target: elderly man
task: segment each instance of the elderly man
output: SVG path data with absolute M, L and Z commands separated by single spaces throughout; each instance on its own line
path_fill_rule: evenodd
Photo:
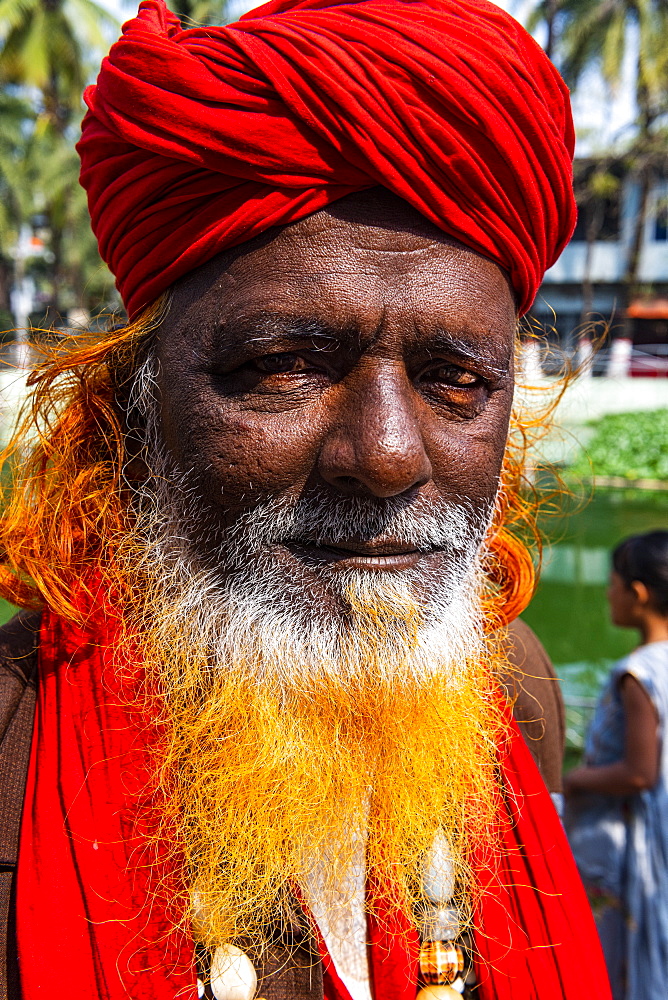
M 12 761 L 6 786 L 14 824 L 23 805 L 15 893 L 7 900 L 10 996 L 166 999 L 204 995 L 221 1000 L 406 1000 L 410 997 L 571 998 L 609 996 L 593 925 L 555 811 L 498 683 L 508 667 L 503 627 L 525 606 L 532 589 L 531 559 L 513 531 L 525 515 L 517 453 L 508 447 L 516 324 L 573 228 L 572 129 L 565 87 L 538 47 L 510 17 L 480 0 L 278 0 L 226 28 L 183 29 L 160 0 L 144 0 L 85 97 L 89 107 L 79 148 L 94 228 L 128 310 L 130 323 L 47 361 L 36 376 L 34 402 L 2 527 L 4 595 L 39 612 L 4 629 L 4 670 L 25 677 L 39 661 L 34 731 L 21 697 L 8 730 L 18 751 L 32 745 L 26 783 Z

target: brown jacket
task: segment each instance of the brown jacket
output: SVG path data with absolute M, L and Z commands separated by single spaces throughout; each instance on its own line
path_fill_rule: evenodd
M 33 726 L 37 685 L 37 655 L 40 614 L 22 612 L 0 629 L 0 1000 L 21 1000 L 16 947 L 14 893 L 21 817 Z M 564 739 L 564 717 L 561 693 L 551 664 L 539 640 L 526 624 L 518 620 L 510 626 L 508 642 L 509 669 L 501 681 L 514 705 L 515 716 L 551 793 L 561 791 L 561 767 Z M 297 940 L 289 954 L 284 943 L 277 942 L 260 973 L 262 997 L 267 1000 L 323 1000 L 322 968 Z
M 40 614 L 21 613 L 0 629 L 0 1000 L 18 1000 L 21 996 L 15 947 L 15 916 L 14 895 L 20 824 L 32 734 L 36 696 L 37 670 L 37 649 Z
M 514 707 L 514 714 L 526 741 L 537 763 L 548 790 L 552 793 L 562 793 L 562 768 L 565 739 L 565 710 L 560 685 L 551 662 L 544 648 L 531 628 L 520 619 L 516 619 L 509 627 L 507 650 L 510 669 L 500 679 Z

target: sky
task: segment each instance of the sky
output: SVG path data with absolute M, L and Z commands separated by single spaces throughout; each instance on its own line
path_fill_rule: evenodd
M 600 75 L 595 70 L 585 75 L 576 93 L 572 97 L 573 111 L 578 139 L 575 155 L 586 156 L 601 151 L 617 141 L 622 142 L 629 133 L 634 116 L 632 79 L 636 50 L 632 38 L 626 53 L 623 80 L 617 94 L 609 93 Z M 133 16 L 138 4 L 131 0 L 98 0 L 121 21 Z M 533 5 L 533 0 L 497 0 L 500 6 L 523 23 Z M 258 5 L 264 0 L 230 0 L 230 19 L 233 20 L 252 7 Z M 541 41 L 538 32 L 536 38 Z

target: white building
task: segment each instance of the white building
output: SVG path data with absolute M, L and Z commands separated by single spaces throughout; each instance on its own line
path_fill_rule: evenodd
M 622 283 L 628 265 L 639 201 L 639 184 L 623 174 L 623 165 L 617 164 L 609 168 L 619 176 L 619 188 L 608 196 L 583 202 L 574 236 L 558 261 L 547 273 L 531 313 L 548 332 L 548 338 L 555 346 L 570 353 L 577 349 L 578 329 L 582 324 L 584 296 L 590 295 L 591 319 L 609 322 L 611 339 L 630 335 L 635 363 L 642 365 L 642 351 L 665 359 L 668 375 L 668 178 L 658 179 L 651 185 L 640 251 L 638 276 L 641 290 L 627 306 L 625 289 Z M 593 161 L 580 161 L 576 177 L 582 178 L 593 166 Z M 598 235 L 587 243 L 587 228 Z M 604 350 L 599 361 L 608 361 Z M 654 364 L 658 374 L 662 366 Z

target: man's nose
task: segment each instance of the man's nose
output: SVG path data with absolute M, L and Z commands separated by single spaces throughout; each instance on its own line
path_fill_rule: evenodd
M 432 466 L 426 450 L 420 420 L 421 402 L 405 372 L 382 370 L 357 380 L 351 388 L 343 388 L 319 456 L 319 471 L 324 480 L 342 493 L 383 497 L 397 496 L 424 485 L 432 479 Z

